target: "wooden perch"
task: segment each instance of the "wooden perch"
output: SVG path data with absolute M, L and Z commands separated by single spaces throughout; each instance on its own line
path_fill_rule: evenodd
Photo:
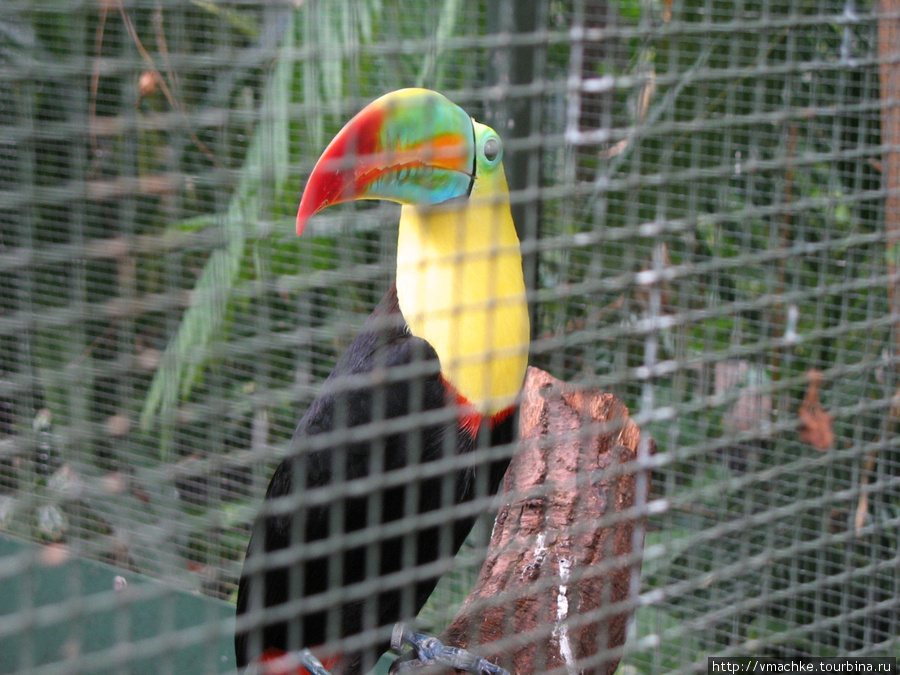
M 649 486 L 649 470 L 637 470 L 640 433 L 624 406 L 614 395 L 578 389 L 534 368 L 529 368 L 521 407 L 519 448 L 505 476 L 503 502 L 495 523 L 488 553 L 476 585 L 441 640 L 446 644 L 469 649 L 518 675 L 555 672 L 571 674 L 613 674 L 620 659 L 628 620 L 635 608 L 643 543 L 642 506 Z M 654 450 L 652 440 L 645 447 L 648 454 Z

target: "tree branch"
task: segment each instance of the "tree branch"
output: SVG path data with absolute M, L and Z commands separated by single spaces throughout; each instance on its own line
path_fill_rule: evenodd
M 565 384 L 541 370 L 529 368 L 520 415 L 520 446 L 505 476 L 503 502 L 495 523 L 488 554 L 475 587 L 441 640 L 446 644 L 469 649 L 519 675 L 548 672 L 613 674 L 620 660 L 628 621 L 635 608 L 643 543 L 643 504 L 638 504 L 638 494 L 646 496 L 650 472 L 639 463 L 640 433 L 623 404 L 614 396 Z M 653 441 L 645 445 L 647 454 L 654 452 Z

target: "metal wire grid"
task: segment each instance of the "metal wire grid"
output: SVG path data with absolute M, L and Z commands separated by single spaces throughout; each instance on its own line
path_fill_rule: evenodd
M 36 554 L 6 555 L 0 574 L 20 595 L 4 612 L 0 632 L 20 645 L 3 672 L 64 668 L 61 654 L 39 655 L 42 634 L 87 612 L 63 601 L 33 613 L 50 542 L 63 542 L 74 553 L 225 600 L 232 596 L 251 521 L 276 459 L 284 455 L 296 421 L 391 279 L 395 210 L 365 207 L 320 215 L 302 241 L 290 236 L 297 189 L 330 135 L 364 103 L 385 91 L 418 83 L 438 89 L 499 129 L 525 179 L 513 197 L 526 213 L 524 251 L 535 272 L 536 338 L 531 361 L 561 378 L 618 393 L 658 444 L 640 603 L 625 667 L 635 672 L 690 672 L 714 653 L 892 654 L 898 635 L 897 455 L 890 404 L 896 388 L 895 320 L 889 311 L 880 118 L 886 104 L 879 81 L 876 7 L 842 2 L 535 3 L 536 30 L 516 33 L 513 3 L 307 3 L 300 8 L 235 4 L 219 10 L 173 2 L 39 7 L 11 4 L 0 13 L 0 204 L 0 525 L 6 534 L 43 543 Z M 202 634 L 228 634 L 228 622 L 214 617 L 195 634 L 163 621 L 158 638 L 142 639 L 121 628 L 104 650 L 86 654 L 73 631 L 70 657 L 85 672 L 141 667 L 136 653 L 157 656 Z M 807 369 L 823 371 L 822 399 L 832 418 L 834 446 L 821 453 L 797 437 L 797 410 L 808 388 Z M 71 572 L 69 597 L 135 619 L 143 610 L 108 586 L 89 588 Z M 165 351 L 206 296 L 208 331 L 174 363 Z M 444 618 L 478 568 L 476 561 L 446 580 L 429 610 Z M 140 425 L 158 372 L 176 385 Z M 528 130 L 505 125 L 511 107 L 532 111 Z M 219 266 L 206 292 L 195 286 L 214 259 Z M 200 671 L 221 667 L 212 646 Z M 525 52 L 528 80 L 516 76 Z

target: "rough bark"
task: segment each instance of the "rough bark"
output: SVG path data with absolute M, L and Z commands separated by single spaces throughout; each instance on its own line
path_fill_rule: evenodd
M 633 610 L 640 570 L 643 533 L 641 502 L 645 500 L 650 472 L 638 469 L 636 460 L 640 451 L 652 452 L 652 441 L 639 448 L 640 432 L 616 396 L 566 385 L 540 370 L 529 368 L 520 415 L 520 446 L 505 478 L 502 506 L 496 519 L 487 557 L 476 585 L 452 624 L 441 637 L 444 644 L 468 648 L 519 675 L 555 672 L 612 674 L 619 662 L 628 620 Z

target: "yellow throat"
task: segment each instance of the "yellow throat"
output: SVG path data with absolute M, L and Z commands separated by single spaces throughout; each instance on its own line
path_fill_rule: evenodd
M 513 405 L 523 382 L 527 365 L 530 329 L 520 249 L 510 210 L 507 184 L 502 169 L 475 181 L 469 199 L 429 208 L 404 205 L 401 212 L 398 242 L 397 291 L 401 311 L 413 334 L 428 341 L 438 353 L 444 378 L 482 415 L 490 417 Z

